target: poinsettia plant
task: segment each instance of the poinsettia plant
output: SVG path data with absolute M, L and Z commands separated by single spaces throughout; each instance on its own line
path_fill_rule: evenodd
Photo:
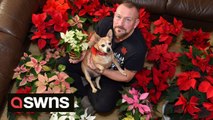
M 151 117 L 151 105 L 148 99 L 148 97 L 149 93 L 141 93 L 137 90 L 134 88 L 125 88 L 122 92 L 122 99 L 117 102 L 117 106 L 119 106 L 121 115 L 120 119 L 124 120 L 129 119 L 140 120 L 144 119 L 149 120 Z

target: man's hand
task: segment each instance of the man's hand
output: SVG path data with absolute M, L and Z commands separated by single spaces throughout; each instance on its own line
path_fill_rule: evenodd
M 86 54 L 86 51 L 83 51 L 81 54 L 81 55 L 80 59 L 76 60 L 69 59 L 69 62 L 75 64 L 81 62 L 84 58 Z

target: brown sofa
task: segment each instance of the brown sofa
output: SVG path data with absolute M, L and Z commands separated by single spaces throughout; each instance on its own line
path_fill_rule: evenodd
M 32 13 L 36 12 L 39 9 L 43 2 L 42 0 L 0 0 L 0 58 L 0 103 L 1 109 L 0 107 L 1 112 L 4 105 L 4 102 L 8 92 L 12 85 L 11 79 L 13 75 L 13 70 L 17 65 L 23 53 L 23 51 L 27 49 L 29 45 L 29 40 L 27 37 L 28 32 L 29 34 L 29 29 L 31 25 L 31 19 Z
M 174 17 L 175 17 L 180 20 L 182 20 L 185 28 L 191 28 L 197 29 L 201 28 L 205 31 L 213 31 L 213 0 L 130 0 L 128 1 L 132 1 L 135 3 L 140 7 L 144 7 L 148 11 L 151 13 L 151 19 L 155 20 L 156 19 L 160 16 L 162 16 L 167 19 L 167 20 L 172 21 Z M 106 0 L 103 2 L 110 3 L 119 3 L 123 1 L 124 0 Z

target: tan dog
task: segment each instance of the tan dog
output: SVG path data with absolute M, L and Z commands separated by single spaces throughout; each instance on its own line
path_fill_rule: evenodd
M 101 74 L 104 70 L 105 69 L 110 67 L 112 63 L 114 63 L 120 72 L 124 75 L 126 75 L 125 71 L 120 67 L 118 62 L 117 61 L 114 57 L 114 55 L 111 47 L 112 43 L 112 30 L 110 29 L 105 37 L 101 37 L 94 33 L 93 36 L 96 40 L 91 47 L 87 52 L 84 59 L 83 60 L 82 65 L 81 63 L 82 70 L 85 75 L 86 79 L 89 83 L 92 89 L 92 92 L 95 93 L 97 92 L 97 90 L 94 85 L 91 79 L 91 77 L 95 77 L 96 78 L 95 80 L 97 88 L 101 89 L 99 82 L 101 77 Z M 93 70 L 89 67 L 87 63 L 89 63 L 88 59 L 91 59 L 93 63 L 100 71 L 100 73 L 97 72 Z

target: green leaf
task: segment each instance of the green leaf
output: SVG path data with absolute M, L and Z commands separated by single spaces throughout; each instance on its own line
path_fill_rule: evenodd
M 74 82 L 74 79 L 70 77 L 65 80 L 65 81 L 71 84 Z
M 44 71 L 51 71 L 52 70 L 51 67 L 47 66 L 48 65 L 43 65 L 42 68 Z
M 135 120 L 140 120 L 140 116 L 141 116 L 138 110 L 135 110 L 134 119 Z
M 128 107 L 128 105 L 126 104 L 122 105 L 121 105 L 119 110 L 122 111 L 126 111 Z
M 62 72 L 66 69 L 66 66 L 61 64 L 58 65 L 58 69 L 61 73 Z
M 209 63 L 209 65 L 213 65 L 213 58 L 211 56 Z
M 178 96 L 180 95 L 180 92 L 178 86 L 172 85 L 167 89 L 166 94 L 166 100 L 170 101 L 168 102 L 174 102 L 177 98 L 178 100 Z

